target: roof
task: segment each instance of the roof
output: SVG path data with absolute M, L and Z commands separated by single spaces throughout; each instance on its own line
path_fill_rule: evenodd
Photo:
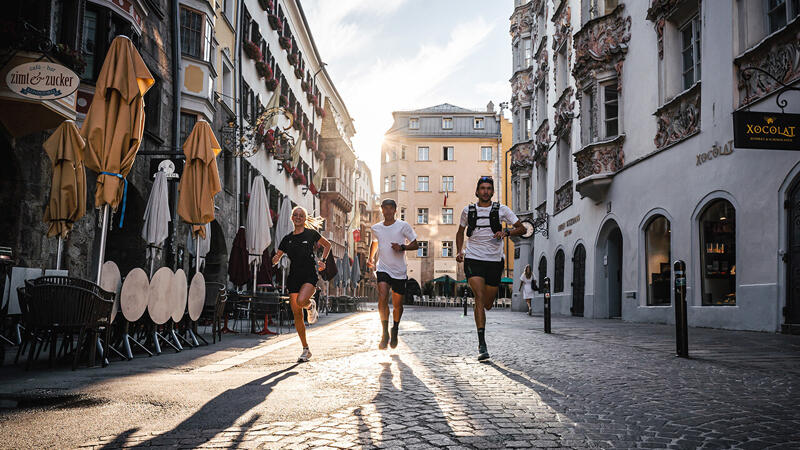
M 460 114 L 458 113 L 472 114 L 477 113 L 486 114 L 487 110 L 472 110 L 464 108 L 447 103 L 443 103 L 438 105 L 415 110 L 397 111 L 393 112 L 393 114 Z

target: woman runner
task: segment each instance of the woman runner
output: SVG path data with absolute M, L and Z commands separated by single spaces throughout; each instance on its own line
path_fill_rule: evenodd
M 277 252 L 272 261 L 273 265 L 277 264 L 284 255 L 288 256 L 291 262 L 287 283 L 290 299 L 290 304 L 293 312 L 295 327 L 303 347 L 303 351 L 297 362 L 307 362 L 312 355 L 307 344 L 302 309 L 308 309 L 308 324 L 316 323 L 318 316 L 316 304 L 312 298 L 315 292 L 318 279 L 317 270 L 321 271 L 325 269 L 325 261 L 331 248 L 330 242 L 321 236 L 316 230 L 321 224 L 322 218 L 309 218 L 306 211 L 303 207 L 297 206 L 292 211 L 291 219 L 294 225 L 293 232 L 285 236 L 281 241 Z M 324 248 L 322 260 L 316 265 L 314 254 L 314 248 L 318 242 Z

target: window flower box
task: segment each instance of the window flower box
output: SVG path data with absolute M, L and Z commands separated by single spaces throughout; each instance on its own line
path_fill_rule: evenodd
M 278 81 L 274 78 L 270 78 L 265 81 L 266 88 L 270 91 L 274 91 L 276 90 L 278 85 Z
M 292 43 L 290 39 L 286 37 L 280 37 L 279 39 L 279 43 L 280 47 L 288 52 L 291 52 L 292 47 Z
M 276 15 L 272 14 L 268 14 L 268 22 L 273 30 L 278 31 L 282 30 L 283 24 L 280 18 Z
M 259 76 L 268 80 L 274 77 L 271 69 L 264 60 L 256 62 L 255 68 Z
M 254 43 L 248 40 L 245 40 L 244 45 L 244 51 L 247 56 L 252 59 L 258 62 L 263 60 L 263 56 L 258 46 Z

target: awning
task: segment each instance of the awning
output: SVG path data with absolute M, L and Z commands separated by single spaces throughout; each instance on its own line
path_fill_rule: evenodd
M 455 282 L 455 280 L 449 276 L 448 275 L 444 275 L 442 276 L 441 276 L 432 280 L 432 282 L 446 282 L 450 283 L 451 282 Z

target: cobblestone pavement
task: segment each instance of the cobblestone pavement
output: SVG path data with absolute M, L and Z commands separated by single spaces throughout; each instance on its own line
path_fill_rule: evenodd
M 261 448 L 794 448 L 800 448 L 800 413 L 796 405 L 800 380 L 797 370 L 800 340 L 793 336 L 691 329 L 692 351 L 702 357 L 688 360 L 675 357 L 670 326 L 565 318 L 554 319 L 552 335 L 541 333 L 541 319 L 507 311 L 488 312 L 487 339 L 492 357 L 490 363 L 475 362 L 477 342 L 472 317 L 461 317 L 459 310 L 407 308 L 401 328 L 401 345 L 395 350 L 377 351 L 377 313 L 362 313 L 320 329 L 309 339 L 315 355 L 310 363 L 296 365 L 297 344 L 249 349 L 224 359 L 187 365 L 159 377 L 164 386 L 202 378 L 220 388 L 171 412 L 172 422 L 150 409 L 129 411 L 129 415 L 79 443 L 88 448 L 118 448 L 123 446 Z M 105 404 L 86 408 L 86 413 L 124 403 L 131 393 L 110 398 L 108 391 L 125 392 L 125 379 L 92 383 L 80 390 L 90 399 L 105 395 Z M 40 427 L 59 416 L 40 410 L 15 417 Z M 165 401 L 163 388 L 146 394 L 151 401 Z

